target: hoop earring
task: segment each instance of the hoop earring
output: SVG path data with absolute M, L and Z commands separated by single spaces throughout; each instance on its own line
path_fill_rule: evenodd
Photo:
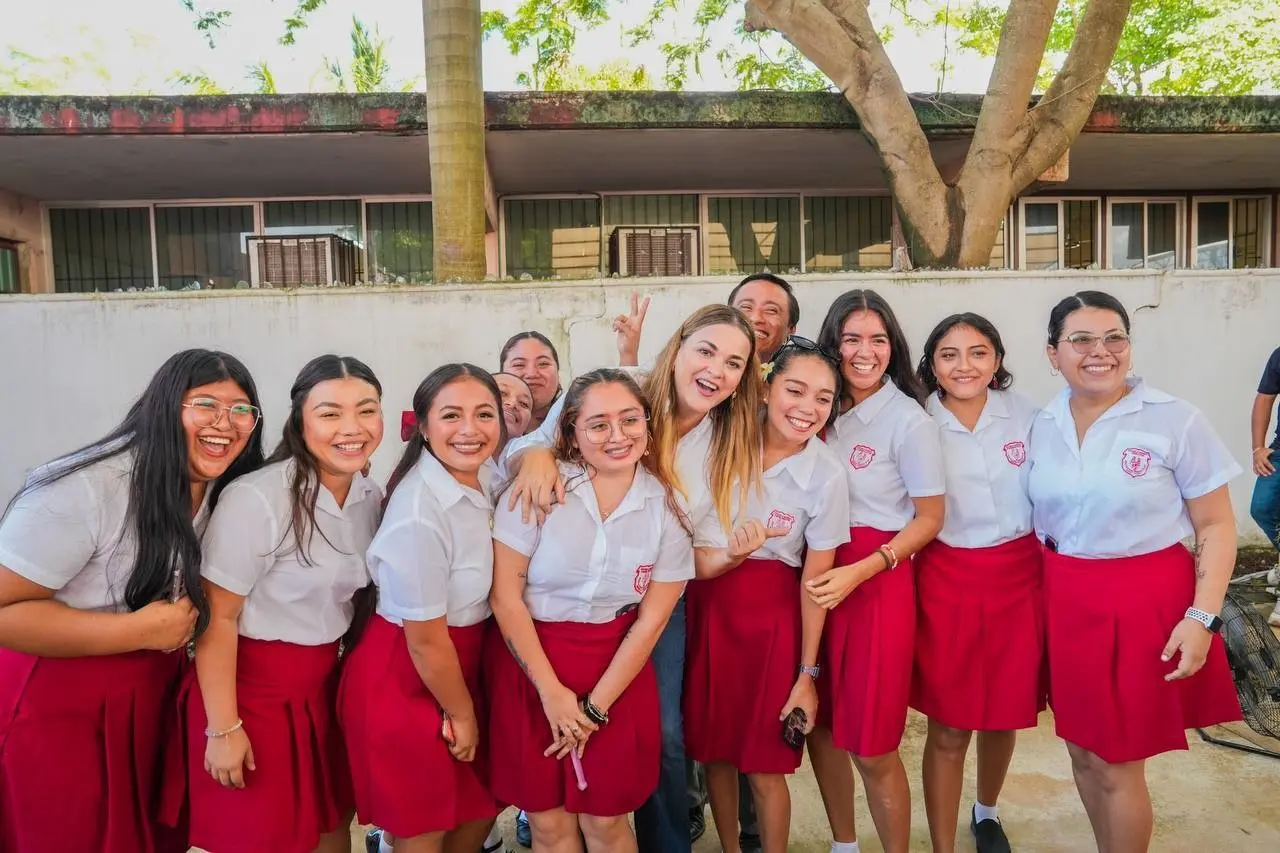
M 1050 372 L 1049 370 L 1050 375 L 1055 377 L 1060 375 L 1060 371 L 1055 367 L 1051 367 Z

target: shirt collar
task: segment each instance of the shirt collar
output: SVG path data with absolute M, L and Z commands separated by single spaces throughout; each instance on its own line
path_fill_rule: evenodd
M 893 382 L 885 379 L 880 389 L 848 411 L 854 414 L 866 425 L 870 425 L 875 418 L 889 403 L 902 394 Z
M 321 484 L 316 495 L 315 509 L 339 519 L 345 518 L 348 511 L 375 491 L 372 481 L 361 473 L 357 473 L 354 477 L 344 505 L 340 508 L 332 493 Z M 296 460 L 291 460 L 280 466 L 280 476 L 286 494 L 289 493 L 290 484 L 296 470 Z
M 988 391 L 987 400 L 972 433 L 978 433 L 989 424 L 993 418 L 1007 419 L 1010 415 L 1007 401 L 1004 394 L 997 390 L 993 389 Z M 926 411 L 944 428 L 961 432 L 970 432 L 942 402 L 940 392 L 936 391 L 926 399 Z
M 609 518 L 614 519 L 634 511 L 642 510 L 651 498 L 665 498 L 666 492 L 660 481 L 642 465 L 638 465 L 632 484 L 617 507 Z M 576 494 L 599 519 L 600 513 L 594 490 L 583 466 L 578 464 L 561 462 L 560 467 L 561 475 L 565 482 L 572 485 L 571 494 Z
M 490 494 L 494 462 L 490 459 L 485 461 L 478 473 L 481 486 L 480 491 L 464 486 L 455 479 L 429 451 L 424 450 L 416 466 L 419 475 L 443 508 L 447 509 L 464 499 L 479 507 L 487 508 L 491 505 Z
M 677 443 L 678 445 L 687 443 L 691 445 L 703 439 L 713 428 L 712 417 L 708 413 L 698 424 L 681 438 Z
M 805 445 L 799 452 L 785 458 L 777 463 L 765 473 L 765 479 L 778 476 L 787 473 L 799 488 L 803 490 L 809 488 L 816 466 L 819 450 L 815 443 L 822 441 L 816 437 L 807 440 Z
M 1175 400 L 1171 396 L 1146 385 L 1145 381 L 1137 377 L 1126 378 L 1126 383 L 1132 390 L 1099 416 L 1097 423 L 1137 412 L 1147 403 L 1166 403 Z M 1071 389 L 1067 387 L 1062 389 L 1042 412 L 1040 416 L 1052 419 L 1057 425 L 1069 447 L 1078 450 L 1074 418 L 1070 410 Z

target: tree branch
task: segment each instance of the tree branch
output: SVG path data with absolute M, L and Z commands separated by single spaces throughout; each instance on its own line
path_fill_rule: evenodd
M 895 199 L 917 244 L 916 249 L 929 256 L 925 263 L 944 256 L 950 243 L 952 220 L 947 188 L 940 175 L 926 138 L 902 84 L 871 22 L 866 0 L 746 0 L 747 28 L 777 30 L 834 82 L 856 112 L 864 134 L 881 155 Z
M 1042 99 L 1026 116 L 1015 137 L 1023 153 L 1015 161 L 1013 176 L 1014 192 L 1020 191 L 1032 182 L 1067 151 L 1088 118 L 1116 51 L 1131 7 L 1131 0 L 1091 0 L 1078 27 L 1067 58 Z

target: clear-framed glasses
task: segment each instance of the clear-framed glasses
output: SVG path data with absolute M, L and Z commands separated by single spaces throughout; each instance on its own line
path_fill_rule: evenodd
M 1086 332 L 1076 332 L 1059 340 L 1058 343 L 1069 342 L 1076 353 L 1084 356 L 1094 352 L 1100 340 L 1105 350 L 1112 354 L 1121 354 L 1129 347 L 1131 342 L 1129 336 L 1122 332 L 1110 332 L 1103 336 L 1099 336 Z
M 839 363 L 839 358 L 813 340 L 797 335 L 790 335 L 787 340 L 779 349 L 792 348 L 815 353 L 834 363 Z
M 614 435 L 615 426 L 624 437 L 631 439 L 638 439 L 646 435 L 648 430 L 648 419 L 643 415 L 628 415 L 616 421 L 606 420 L 595 420 L 578 429 L 592 445 L 602 445 L 608 443 Z
M 198 428 L 212 427 L 221 421 L 225 412 L 230 427 L 237 432 L 247 434 L 253 431 L 260 419 L 261 413 L 257 407 L 249 404 L 237 404 L 226 406 L 216 399 L 204 397 L 197 397 L 183 403 L 182 407 L 193 411 L 193 423 Z

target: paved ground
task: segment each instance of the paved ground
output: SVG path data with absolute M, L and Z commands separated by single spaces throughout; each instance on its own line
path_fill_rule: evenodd
M 1280 850 L 1280 760 L 1254 756 L 1200 742 L 1193 732 L 1190 751 L 1166 755 L 1149 762 L 1149 777 L 1157 811 L 1153 853 L 1275 853 Z M 1090 828 L 1075 790 L 1065 749 L 1053 734 L 1052 716 L 1046 711 L 1038 729 L 1022 734 L 1000 809 L 1014 848 L 1019 853 L 1094 853 Z M 830 839 L 816 784 L 806 764 L 792 780 L 793 816 L 790 850 L 796 853 L 826 853 Z M 912 784 L 913 816 L 911 852 L 930 850 L 919 779 L 919 761 L 924 739 L 924 719 L 912 714 L 903 750 Z M 859 827 L 864 853 L 882 851 L 860 792 L 857 802 Z M 712 825 L 694 853 L 714 853 L 720 849 Z M 504 814 L 503 824 L 509 850 L 515 851 L 513 813 Z M 973 853 L 973 842 L 963 827 L 957 853 Z M 973 798 L 971 771 L 964 809 Z

